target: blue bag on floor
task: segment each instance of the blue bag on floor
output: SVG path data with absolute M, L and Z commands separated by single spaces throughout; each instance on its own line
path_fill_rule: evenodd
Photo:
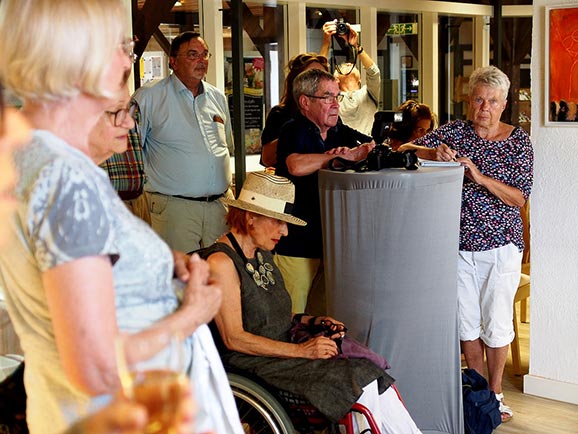
M 493 430 L 501 424 L 501 414 L 499 408 L 499 403 L 495 396 L 494 392 L 490 390 L 486 379 L 475 370 L 471 369 L 464 369 L 462 372 L 462 383 L 463 403 L 465 434 L 491 434 Z

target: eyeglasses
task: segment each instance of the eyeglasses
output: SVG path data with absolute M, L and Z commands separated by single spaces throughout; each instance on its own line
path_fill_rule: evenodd
M 202 53 L 199 53 L 195 51 L 189 51 L 184 54 L 180 54 L 177 56 L 183 56 L 187 58 L 189 60 L 208 60 L 210 59 L 212 55 L 211 53 L 207 51 Z
M 133 104 L 128 108 L 122 108 L 114 112 L 108 111 L 104 112 L 111 117 L 113 121 L 113 125 L 116 127 L 120 127 L 127 120 L 127 116 L 134 120 L 137 105 Z
M 318 96 L 305 94 L 307 97 L 321 100 L 326 104 L 331 104 L 336 101 L 339 103 L 343 101 L 344 95 L 340 93 L 341 94 L 334 95 L 330 95 Z
M 135 63 L 137 56 L 134 52 L 135 43 L 135 39 L 136 38 L 132 37 L 131 38 L 127 38 L 123 41 L 120 44 L 121 48 L 126 55 L 130 58 L 132 63 Z

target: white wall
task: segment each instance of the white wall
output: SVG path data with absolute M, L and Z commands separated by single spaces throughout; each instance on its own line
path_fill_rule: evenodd
M 531 67 L 532 93 L 532 139 L 535 155 L 535 173 L 534 188 L 531 198 L 531 310 L 530 333 L 530 372 L 524 379 L 524 392 L 578 404 L 578 149 L 578 127 L 544 127 L 544 111 L 547 106 L 544 100 L 545 72 L 545 7 L 576 3 L 568 0 L 533 0 L 533 43 Z M 574 79 L 578 79 L 575 72 Z

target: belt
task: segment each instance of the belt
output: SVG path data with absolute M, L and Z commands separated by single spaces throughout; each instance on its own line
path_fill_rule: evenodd
M 224 196 L 225 195 L 224 191 L 223 193 L 214 195 L 198 197 L 191 197 L 179 195 L 165 195 L 168 196 L 183 199 L 192 201 L 207 202 L 212 202 Z M 163 193 L 159 193 L 151 192 L 153 194 L 161 194 Z

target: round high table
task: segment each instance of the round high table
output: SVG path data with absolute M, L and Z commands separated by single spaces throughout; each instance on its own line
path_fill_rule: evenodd
M 457 260 L 463 167 L 422 167 L 417 170 L 393 169 L 361 173 L 347 173 L 324 170 L 319 171 L 319 188 L 321 205 L 328 314 L 344 322 L 349 327 L 349 334 L 387 358 L 392 367 L 388 372 L 393 376 L 408 409 L 419 428 L 425 433 L 463 433 L 463 426 L 459 338 L 457 328 Z

